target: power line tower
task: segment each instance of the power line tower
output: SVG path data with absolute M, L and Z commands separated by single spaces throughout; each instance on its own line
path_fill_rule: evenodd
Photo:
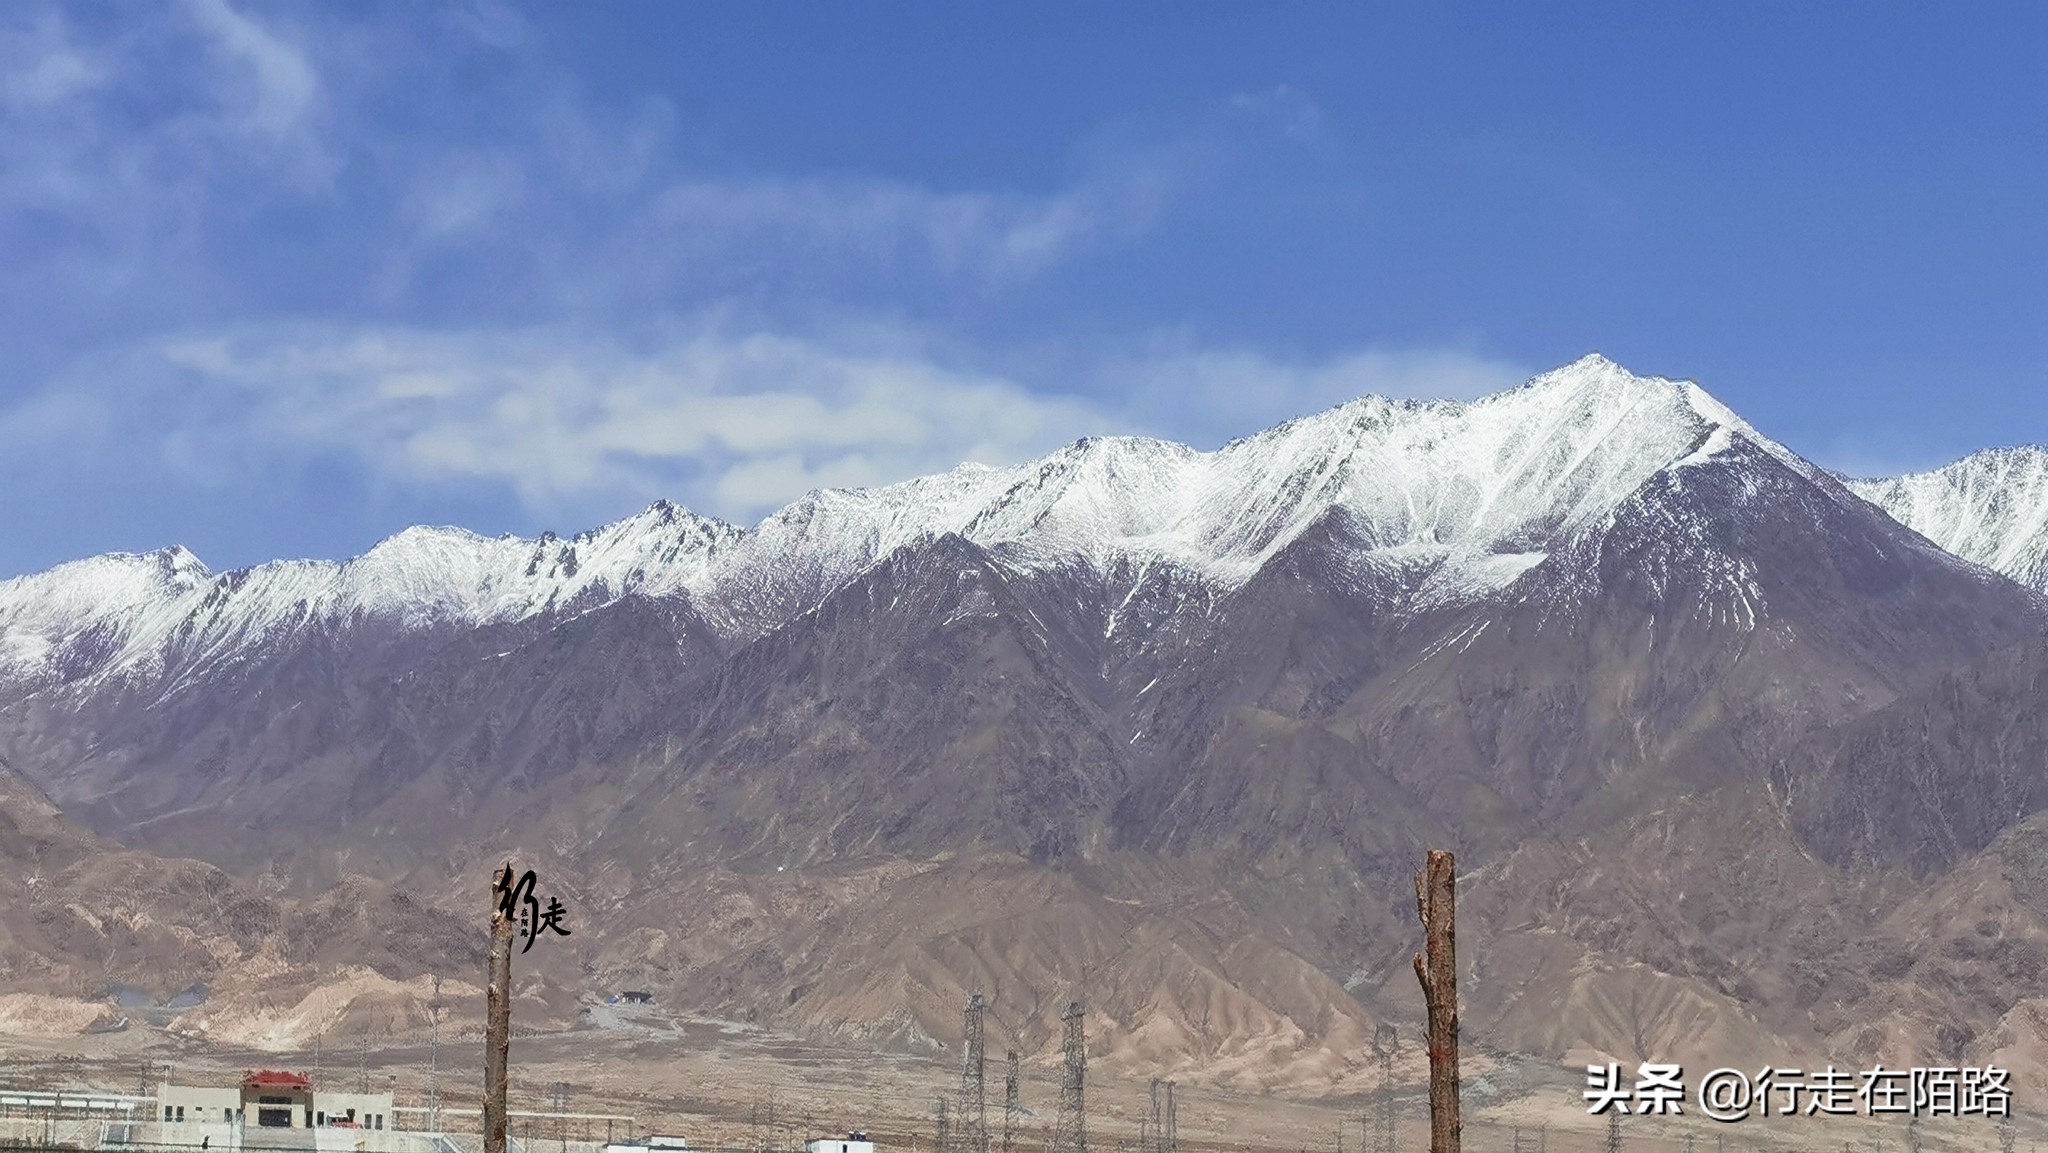
M 1177 1106 L 1175 1094 L 1176 1082 L 1168 1081 L 1165 1086 L 1166 1092 L 1166 1101 L 1164 1139 L 1164 1153 L 1178 1153 L 1177 1130 Z M 1342 1153 L 1341 1147 L 1337 1153 Z
M 366 1026 L 364 1031 L 358 1034 L 358 1078 L 357 1091 L 359 1095 L 367 1096 L 369 1092 L 369 1082 L 367 1070 L 367 1042 L 368 1034 Z
M 1014 1135 L 1021 1108 L 1020 1054 L 1016 1049 L 1007 1050 L 1004 1086 L 1003 1127 L 1000 1153 L 1014 1153 Z
M 566 1153 L 566 1121 L 571 1092 L 571 1087 L 568 1082 L 558 1081 L 550 1085 L 550 1094 L 553 1111 L 557 1114 L 556 1121 L 558 1147 Z
M 1141 1146 L 1143 1153 L 1156 1153 L 1164 1148 L 1162 1094 L 1162 1080 L 1154 1077 L 1149 1084 L 1149 1114 L 1141 1135 L 1144 1139 Z
M 965 1010 L 965 1039 L 961 1089 L 961 1131 L 958 1136 L 959 1153 L 989 1153 L 985 1087 L 984 996 L 976 991 L 971 995 Z
M 1051 1153 L 1087 1153 L 1085 1114 L 1085 1060 L 1084 1007 L 1080 1001 L 1071 1001 L 1062 1017 L 1065 1028 L 1060 1096 Z
M 942 1096 L 936 1099 L 935 1110 L 935 1153 L 953 1153 L 953 1142 L 948 1099 Z
M 1622 1145 L 1621 1128 L 1619 1118 L 1620 1114 L 1619 1110 L 1610 1110 L 1605 1147 L 1606 1153 L 1621 1153 Z
M 441 997 L 442 978 L 437 975 L 433 980 L 433 993 L 427 1005 L 430 1019 L 430 1051 L 428 1101 L 428 1127 L 430 1132 L 439 1133 L 441 1129 L 439 1112 L 440 1102 L 438 1090 L 438 1019 L 444 1003 Z
M 1396 1027 L 1388 1022 L 1376 1026 L 1371 1042 L 1372 1051 L 1381 1064 L 1381 1079 L 1379 1131 L 1371 1153 L 1396 1153 L 1397 1146 L 1393 1075 L 1394 1058 L 1398 1048 L 1398 1036 Z

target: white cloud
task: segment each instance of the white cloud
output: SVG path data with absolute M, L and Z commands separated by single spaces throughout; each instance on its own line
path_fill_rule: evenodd
M 219 0 L 192 0 L 179 8 L 125 8 L 111 24 L 66 8 L 48 8 L 25 18 L 0 10 L 0 238 L 34 237 L 13 279 L 37 282 L 39 307 L 101 308 L 148 295 L 169 279 L 190 279 L 208 220 L 229 204 L 246 207 L 280 190 L 324 186 L 336 162 L 314 124 L 320 79 L 309 57 L 282 35 Z
M 684 178 L 671 183 L 651 202 L 643 227 L 663 245 L 670 258 L 749 252 L 797 254 L 811 264 L 849 260 L 888 266 L 914 265 L 945 274 L 1005 279 L 1042 272 L 1094 242 L 1123 239 L 1148 227 L 1157 208 L 1157 189 L 1143 172 L 1104 172 L 1043 195 L 939 191 L 906 182 L 868 178 Z
M 23 30 L 0 30 L 0 98 L 10 110 L 30 109 L 62 103 L 103 85 L 110 77 L 110 67 L 99 54 L 74 43 L 62 23 L 47 13 L 31 27 Z
M 814 488 L 879 485 L 973 461 L 996 465 L 1022 462 L 1085 434 L 1160 433 L 1213 444 L 1367 393 L 1468 397 L 1512 384 L 1528 374 L 1503 362 L 1461 351 L 1361 351 L 1291 363 L 1254 352 L 1181 348 L 1144 356 L 1103 357 L 1085 374 L 1097 399 L 1047 393 L 1005 377 L 949 364 L 903 333 L 804 337 L 704 323 L 649 350 L 631 351 L 606 338 L 553 330 L 441 333 L 407 329 L 276 328 L 174 343 L 161 354 L 185 374 L 179 385 L 216 398 L 209 411 L 237 414 L 218 426 L 180 432 L 179 451 L 221 460 L 259 444 L 270 452 L 341 451 L 396 483 L 484 482 L 507 487 L 536 514 L 603 506 L 617 510 L 664 495 L 737 520 L 758 517 Z M 215 451 L 189 443 L 192 436 L 216 438 Z
M 777 334 L 726 334 L 706 328 L 652 353 L 627 353 L 610 344 L 547 333 L 279 332 L 176 343 L 164 354 L 204 389 L 232 389 L 246 400 L 246 422 L 220 435 L 346 450 L 386 475 L 415 482 L 481 480 L 505 484 L 531 507 L 545 510 L 595 497 L 634 501 L 689 490 L 727 516 L 758 516 L 814 487 L 882 483 L 976 459 L 995 465 L 1023 460 L 1107 423 L 1105 415 L 1084 400 L 1038 395 L 1007 381 L 883 351 L 842 349 Z
M 229 104 L 236 105 L 247 126 L 271 138 L 286 138 L 301 131 L 318 89 L 317 75 L 304 53 L 281 37 L 231 7 L 226 0 L 190 0 L 193 17 L 240 74 L 233 79 L 248 81 L 229 85 Z
M 525 169 L 518 159 L 501 151 L 455 152 L 424 163 L 411 182 L 400 208 L 421 238 L 436 239 L 481 232 L 516 208 L 524 195 Z
M 1525 365 L 1463 349 L 1356 349 L 1320 357 L 1283 358 L 1252 349 L 1203 348 L 1177 342 L 1107 362 L 1098 373 L 1107 386 L 1122 388 L 1132 399 L 1132 406 L 1153 413 L 1176 435 L 1188 437 L 1245 435 L 1284 420 L 1328 408 L 1365 395 L 1423 398 L 1470 399 L 1516 385 L 1533 375 Z
M 1230 125 L 1139 137 L 1112 133 L 1073 152 L 1070 169 L 1023 187 L 946 186 L 876 173 L 762 172 L 698 141 L 717 130 L 657 97 L 608 101 L 585 90 L 515 12 L 484 0 L 421 20 L 358 20 L 340 9 L 281 10 L 228 0 L 190 0 L 99 24 L 62 8 L 0 23 L 0 235 L 26 263 L 13 280 L 31 307 L 89 317 L 98 332 L 188 333 L 135 354 L 93 353 L 32 382 L 45 399 L 0 410 L 0 443 L 29 459 L 90 439 L 113 468 L 145 454 L 170 477 L 208 495 L 314 458 L 393 490 L 484 489 L 557 521 L 668 495 L 735 519 L 759 515 L 813 487 L 882 484 L 972 461 L 1017 463 L 1081 435 L 1126 432 L 1173 436 L 1205 447 L 1365 392 L 1466 396 L 1520 379 L 1514 368 L 1471 353 L 1367 351 L 1296 359 L 1187 341 L 1079 350 L 1062 373 L 1004 361 L 1002 349 L 933 347 L 959 297 L 1011 288 L 1153 230 L 1171 200 L 1249 155 Z M 1222 113 L 1305 139 L 1322 129 L 1315 102 L 1285 87 L 1239 97 Z M 901 318 L 881 331 L 816 328 L 852 314 Z

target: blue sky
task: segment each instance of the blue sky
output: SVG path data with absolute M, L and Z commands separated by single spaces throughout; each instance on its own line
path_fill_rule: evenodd
M 1364 392 L 1473 397 L 1597 349 L 1638 371 L 1696 379 L 1775 438 L 1827 465 L 1863 474 L 1927 468 L 1985 445 L 2048 440 L 2048 15 L 2032 4 L 890 4 L 285 5 L 190 3 L 0 7 L 0 495 L 0 576 L 91 553 L 185 543 L 218 569 L 280 556 L 345 556 L 410 523 L 456 523 L 484 532 L 577 531 L 664 497 L 745 522 L 816 485 L 879 483 L 972 460 L 1018 461 L 1090 432 L 1165 435 L 1205 447 Z

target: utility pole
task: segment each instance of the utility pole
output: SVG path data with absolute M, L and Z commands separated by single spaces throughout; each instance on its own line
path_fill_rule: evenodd
M 1445 850 L 1429 850 L 1424 869 L 1417 872 L 1415 880 L 1418 913 L 1425 932 L 1425 952 L 1414 955 L 1413 966 L 1422 989 L 1428 1018 L 1427 1046 L 1430 1065 L 1429 1099 L 1431 1118 L 1430 1153 L 1460 1153 L 1461 1123 L 1459 1102 L 1458 1039 L 1455 946 L 1455 855 Z
M 499 902 L 494 891 L 490 931 L 490 946 L 488 968 L 484 1103 L 483 1107 L 484 1153 L 505 1153 L 507 1136 L 506 1099 L 509 1049 L 512 954 L 515 932 L 515 912 L 509 901 Z M 509 893 L 513 883 L 512 865 L 508 859 L 502 869 L 500 886 Z
M 1087 1153 L 1085 1110 L 1085 1009 L 1080 1001 L 1071 1001 L 1062 1017 L 1065 1027 L 1060 1098 L 1051 1153 Z
M 440 1134 L 438 1079 L 438 1020 L 443 1004 L 441 997 L 442 980 L 437 974 L 433 981 L 433 994 L 427 1005 L 430 1017 L 430 1055 L 428 1101 L 428 1128 L 432 1133 Z

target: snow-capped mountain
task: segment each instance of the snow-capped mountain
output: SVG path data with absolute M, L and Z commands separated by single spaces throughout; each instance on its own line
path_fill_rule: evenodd
M 1205 452 L 1163 441 L 1124 437 L 1087 438 L 1038 461 L 1008 469 L 974 465 L 877 489 L 817 491 L 746 530 L 660 502 L 634 517 L 566 539 L 485 538 L 459 529 L 409 528 L 348 562 L 282 561 L 215 575 L 184 549 L 93 558 L 0 584 L 0 677 L 24 683 L 221 661 L 313 626 L 377 620 L 405 628 L 472 627 L 598 607 L 626 596 L 682 596 L 729 641 L 765 634 L 902 546 L 954 533 L 1021 570 L 1170 566 L 1224 590 L 1239 586 L 1313 525 L 1340 510 L 1355 528 L 1361 556 L 1432 574 L 1431 585 L 1454 599 L 1481 596 L 1512 582 L 1560 544 L 1612 514 L 1651 478 L 1747 445 L 1820 485 L 1824 474 L 1761 435 L 1694 384 L 1635 376 L 1595 354 L 1507 392 L 1471 403 L 1362 399 Z
M 218 822 L 221 803 L 303 819 L 309 787 L 343 820 L 413 821 L 453 796 L 465 806 L 517 795 L 568 771 L 660 773 L 630 787 L 672 790 L 680 767 L 771 762 L 791 774 L 857 730 L 861 754 L 929 745 L 924 770 L 945 775 L 978 725 L 1024 725 L 1012 754 L 1068 775 L 1057 795 L 1034 794 L 1024 810 L 1072 846 L 1132 789 L 1243 797 L 1242 760 L 1204 751 L 1234 707 L 1326 718 L 1375 734 L 1399 787 L 1431 791 L 1430 774 L 1467 774 L 1470 790 L 1439 817 L 1491 806 L 1545 820 L 1583 802 L 1626 760 L 1667 759 L 1729 715 L 1746 715 L 1746 736 L 1827 722 L 1900 692 L 1923 666 L 1970 660 L 2036 621 L 2040 598 L 1940 551 L 1686 382 L 1636 376 L 1595 355 L 1473 403 L 1361 399 L 1207 451 L 1141 438 L 1090 438 L 1016 468 L 972 466 L 871 490 L 814 492 L 746 530 L 665 504 L 573 538 L 488 539 L 455 529 L 408 529 L 347 562 L 286 561 L 215 574 L 184 550 L 94 558 L 0 584 L 0 754 L 102 829 Z M 1484 741 L 1447 744 L 1436 727 L 1468 709 L 1475 669 L 1507 686 L 1555 682 L 1561 697 L 1540 709 L 1517 687 L 1489 697 Z M 856 716 L 825 720 L 861 684 L 906 661 Z M 1776 689 L 1788 668 L 1828 670 L 1801 694 Z M 842 813 L 886 806 L 888 794 L 857 791 L 835 802 Z M 1613 678 L 1619 698 L 1595 703 L 1583 686 Z M 927 831 L 934 846 L 954 834 L 947 814 Z M 212 846 L 217 833 L 192 825 L 193 845 Z
M 629 595 L 657 596 L 682 591 L 700 580 L 720 551 L 743 536 L 736 528 L 660 502 L 634 517 L 567 539 L 486 538 L 460 529 L 416 527 L 402 531 L 347 562 L 285 560 L 217 575 L 183 547 L 94 557 L 0 584 L 0 678 L 32 684 L 114 672 L 163 672 L 166 668 L 232 659 L 240 651 L 285 641 L 306 628 L 376 621 L 411 630 L 441 626 L 472 628 L 553 611 L 588 608 Z
M 1460 559 L 1487 570 L 1486 557 L 1527 557 L 1608 515 L 1656 472 L 1706 460 L 1740 442 L 1751 445 L 1812 478 L 1820 473 L 1757 432 L 1694 384 L 1638 377 L 1595 354 L 1502 394 L 1471 403 L 1364 398 L 1203 453 L 1176 443 L 1129 437 L 1090 438 L 1016 469 L 964 466 L 949 474 L 866 491 L 815 493 L 771 517 L 724 559 L 729 569 L 810 561 L 830 584 L 911 541 L 953 532 L 1025 569 L 1082 563 L 1103 571 L 1122 560 L 1177 565 L 1230 587 L 1239 584 L 1333 509 L 1353 516 L 1370 551 Z
M 2038 454 L 1857 490 L 1762 435 L 1694 384 L 1642 377 L 1593 356 L 1470 404 L 1364 398 L 1207 451 L 1150 439 L 1094 437 L 1019 467 L 970 466 L 873 490 L 815 492 L 746 529 L 662 505 L 574 538 L 488 539 L 455 529 L 410 529 L 345 562 L 286 561 L 215 574 L 184 549 L 88 559 L 0 584 L 0 794 L 46 796 L 96 837 L 315 889 L 348 873 L 460 894 L 503 851 L 538 858 L 594 915 L 562 972 L 673 990 L 678 1004 L 807 1031 L 932 1018 L 930 992 L 1012 973 L 1011 993 L 1099 981 L 1122 1024 L 1218 1052 L 1308 1035 L 1348 973 L 1401 977 L 1411 926 L 1399 897 L 1422 847 L 1453 843 L 1471 874 L 1479 929 L 1515 935 L 1515 971 L 1478 974 L 1475 1027 L 1542 1046 L 1643 1044 L 1619 1035 L 1569 1036 L 1513 1007 L 1581 999 L 1572 1021 L 1616 1016 L 1585 974 L 1626 972 L 1632 999 L 1674 1005 L 1658 1036 L 1694 1036 L 1703 1021 L 1795 1021 L 1855 1046 L 1842 1005 L 1918 1005 L 1896 1034 L 1993 1027 L 2017 997 L 2048 996 L 2048 977 L 1983 960 L 2002 1001 L 1945 970 L 1926 982 L 1942 999 L 1898 998 L 1903 952 L 1871 928 L 1855 868 L 1944 870 L 2042 820 L 2040 681 L 2048 599 L 2006 576 L 2038 571 Z M 1980 925 L 2018 906 L 1985 888 L 1931 959 L 1984 957 Z M 105 951 L 83 911 L 48 948 Z M 910 984 L 878 990 L 867 977 L 908 957 Z M 1211 1013 L 1267 1023 L 1210 1034 Z M 391 958 L 399 976 L 442 962 Z
M 2048 447 L 2034 445 L 1983 450 L 1935 470 L 1889 479 L 1851 481 L 1850 487 L 1904 524 L 1955 555 L 1982 565 L 2048 594 Z

